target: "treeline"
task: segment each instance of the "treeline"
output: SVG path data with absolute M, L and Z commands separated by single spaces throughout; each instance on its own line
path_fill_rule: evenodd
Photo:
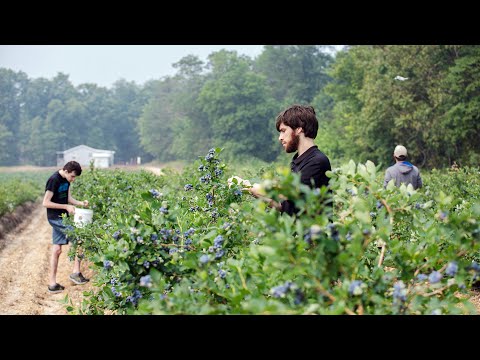
M 83 84 L 75 88 L 69 80 L 67 75 L 60 73 L 50 81 L 43 78 L 29 79 L 25 73 L 0 68 L 0 149 L 0 165 L 31 164 L 41 166 L 51 166 L 56 164 L 56 152 L 82 144 L 101 149 L 115 150 L 115 161 L 127 161 L 133 156 L 141 156 L 144 152 L 139 145 L 139 137 L 136 130 L 138 118 L 144 105 L 148 100 L 148 91 L 124 80 L 117 81 L 111 90 L 93 84 Z
M 264 46 L 263 52 L 255 59 L 226 50 L 211 53 L 205 63 L 195 56 L 186 56 L 173 65 L 177 70 L 176 75 L 150 81 L 141 86 L 121 79 L 110 89 L 91 84 L 72 85 L 67 75 L 60 73 L 53 79 L 29 79 L 25 73 L 0 68 L 0 165 L 32 164 L 37 165 L 54 165 L 57 152 L 83 143 L 96 148 L 115 150 L 115 162 L 124 162 L 139 156 L 148 161 L 192 160 L 212 147 L 223 147 L 225 158 L 256 159 L 274 162 L 282 152 L 278 143 L 274 120 L 279 111 L 294 103 L 310 104 L 315 107 L 321 125 L 316 141 L 336 165 L 349 158 L 361 163 L 370 160 L 388 165 L 393 148 L 399 142 L 408 148 L 412 161 L 423 167 L 445 167 L 453 164 L 477 166 L 480 161 L 480 123 L 478 119 L 480 112 L 480 47 L 472 45 L 430 45 L 350 46 L 334 55 L 330 47 L 317 45 Z M 394 80 L 397 75 L 408 80 Z
M 461 166 L 479 166 L 480 157 L 480 46 L 454 45 L 397 45 L 393 46 L 352 46 L 348 52 L 339 53 L 329 73 L 334 80 L 326 86 L 322 102 L 313 100 L 319 109 L 326 109 L 322 117 L 322 129 L 318 141 L 326 149 L 337 158 L 351 159 L 362 162 L 369 160 L 386 165 L 392 157 L 393 148 L 398 143 L 406 146 L 412 161 L 420 166 L 430 168 L 440 168 L 457 164 Z M 408 80 L 394 80 L 398 75 Z M 325 102 L 332 106 L 322 106 Z

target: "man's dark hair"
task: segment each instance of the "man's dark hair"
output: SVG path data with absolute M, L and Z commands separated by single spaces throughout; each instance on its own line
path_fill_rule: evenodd
M 75 161 L 71 161 L 69 162 L 68 162 L 64 165 L 63 170 L 65 170 L 69 172 L 75 171 L 76 176 L 80 176 L 82 172 L 82 169 L 79 163 Z
M 283 124 L 290 127 L 294 130 L 299 127 L 303 129 L 305 136 L 314 139 L 316 138 L 318 130 L 318 122 L 314 108 L 311 106 L 304 106 L 295 104 L 283 111 L 277 116 L 276 123 L 276 127 L 277 131 L 280 131 L 280 126 L 283 122 Z

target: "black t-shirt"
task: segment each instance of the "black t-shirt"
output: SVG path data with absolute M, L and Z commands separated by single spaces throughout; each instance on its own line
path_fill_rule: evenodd
M 68 192 L 70 184 L 67 180 L 60 175 L 58 171 L 57 171 L 48 179 L 46 184 L 45 191 L 49 190 L 53 192 L 53 195 L 51 201 L 56 203 L 63 204 L 68 204 Z M 47 208 L 47 219 L 57 219 L 62 216 L 63 213 L 66 213 L 68 217 L 68 211 L 63 209 L 55 209 Z
M 311 181 L 313 179 L 315 188 L 319 188 L 322 186 L 328 186 L 329 179 L 326 175 L 326 171 L 331 171 L 331 166 L 328 157 L 318 149 L 318 146 L 312 146 L 299 157 L 297 152 L 291 161 L 291 168 L 292 172 L 296 173 L 300 172 L 301 180 L 300 182 L 313 188 Z M 293 202 L 288 200 L 286 200 L 281 203 L 282 208 L 281 211 L 291 215 L 294 213 L 298 212 Z

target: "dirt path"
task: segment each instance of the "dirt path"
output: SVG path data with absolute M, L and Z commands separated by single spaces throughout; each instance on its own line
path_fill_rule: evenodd
M 162 170 L 160 168 L 156 167 L 152 167 L 144 166 L 146 167 L 142 167 L 146 170 L 150 171 L 155 174 L 158 175 L 162 175 Z
M 64 246 L 60 255 L 57 276 L 57 282 L 66 287 L 62 293 L 50 294 L 47 289 L 49 265 L 51 250 L 51 227 L 46 218 L 46 210 L 40 203 L 36 203 L 32 212 L 21 224 L 1 240 L 2 244 L 0 252 L 0 314 L 18 315 L 67 314 L 64 304 L 60 302 L 68 294 L 72 299 L 74 305 L 78 306 L 82 300 L 82 291 L 92 289 L 91 281 L 85 285 L 75 285 L 68 278 L 73 268 L 73 262 L 70 262 L 67 255 L 68 247 Z M 87 278 L 91 278 L 93 272 L 82 263 L 82 272 Z

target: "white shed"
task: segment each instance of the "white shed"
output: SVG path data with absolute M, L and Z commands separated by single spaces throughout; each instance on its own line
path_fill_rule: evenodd
M 83 167 L 89 167 L 92 160 L 95 168 L 106 168 L 113 165 L 114 161 L 114 155 L 115 151 L 98 149 L 92 148 L 88 146 L 84 145 L 81 145 L 68 149 L 64 151 L 57 151 L 57 167 L 63 167 L 68 161 L 76 161 Z

